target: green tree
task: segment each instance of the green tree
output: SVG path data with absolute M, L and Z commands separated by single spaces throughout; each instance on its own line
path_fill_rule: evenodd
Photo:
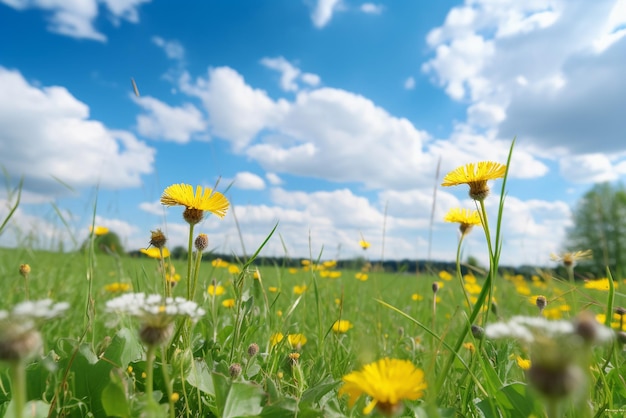
M 593 253 L 592 265 L 590 267 L 590 271 L 598 276 L 606 276 L 606 267 L 609 267 L 616 277 L 621 277 L 626 267 L 626 208 L 626 190 L 623 185 L 613 185 L 609 183 L 601 183 L 596 185 L 581 198 L 573 212 L 573 227 L 568 230 L 566 248 L 573 251 L 591 249 Z

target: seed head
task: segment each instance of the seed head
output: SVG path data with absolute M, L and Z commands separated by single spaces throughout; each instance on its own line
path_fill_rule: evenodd
M 188 223 L 191 225 L 194 225 L 198 223 L 203 220 L 204 212 L 203 210 L 188 207 L 184 210 L 183 215 L 183 219 Z
M 238 363 L 233 363 L 229 368 L 229 373 L 232 379 L 235 379 L 241 375 L 242 369 L 241 365 Z
M 259 351 L 259 346 L 255 343 L 253 343 L 249 345 L 247 351 L 248 355 L 251 357 L 255 356 Z
M 151 231 L 150 245 L 156 248 L 160 249 L 164 248 L 166 243 L 167 239 L 163 232 L 159 229 L 155 230 L 157 231 Z
M 209 240 L 207 234 L 200 233 L 196 238 L 194 243 L 197 251 L 200 252 L 204 251 L 208 246 L 209 244 Z
M 27 278 L 31 271 L 31 266 L 30 268 L 29 264 L 21 264 L 19 269 L 19 273 L 25 278 Z
M 161 346 L 168 342 L 172 336 L 173 332 L 173 322 L 164 325 L 152 324 L 148 324 L 146 323 L 142 325 L 139 331 L 139 335 L 142 342 L 149 346 Z
M 545 297 L 545 296 L 540 295 L 538 296 L 537 297 L 535 303 L 538 308 L 541 314 L 547 305 L 547 300 Z

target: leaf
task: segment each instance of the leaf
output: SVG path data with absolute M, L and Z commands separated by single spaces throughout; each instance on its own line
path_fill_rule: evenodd
M 213 379 L 210 372 L 207 364 L 203 361 L 199 360 L 195 360 L 191 369 L 186 378 L 186 380 L 189 384 L 203 392 L 215 398 L 215 389 Z
M 115 382 L 111 381 L 102 391 L 101 401 L 105 412 L 107 416 L 122 417 L 128 417 L 130 414 L 130 409 L 123 388 Z
M 264 393 L 260 386 L 247 382 L 233 382 L 227 397 L 223 413 L 223 418 L 231 418 L 253 416 L 259 415 L 262 410 L 261 403 L 263 399 Z

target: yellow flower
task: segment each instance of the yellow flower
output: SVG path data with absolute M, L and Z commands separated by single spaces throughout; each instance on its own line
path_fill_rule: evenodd
M 165 247 L 163 247 L 160 251 L 159 249 L 154 247 L 151 247 L 147 249 L 140 249 L 140 252 L 146 255 L 151 258 L 160 259 L 161 257 L 161 251 L 162 251 L 164 259 L 170 256 L 170 251 Z
M 307 289 L 307 287 L 306 285 L 302 285 L 302 286 L 297 285 L 293 287 L 293 290 L 294 294 L 299 295 L 303 294 Z
M 452 278 L 453 276 L 447 271 L 443 270 L 441 271 L 440 271 L 438 275 L 440 279 L 447 281 L 450 281 Z
M 463 347 L 470 351 L 471 353 L 475 352 L 475 347 L 473 343 L 471 342 L 466 342 L 468 343 L 463 343 Z
M 278 290 L 278 288 L 274 286 L 269 286 L 268 289 L 269 292 L 276 293 Z
M 591 280 L 585 281 L 584 288 L 589 289 L 608 291 L 610 286 L 609 279 L 607 278 L 601 278 L 603 279 Z M 617 287 L 617 282 L 614 282 L 614 286 Z
M 302 334 L 289 334 L 287 337 L 288 341 L 291 346 L 291 347 L 298 348 L 306 344 L 307 340 L 307 338 Z
M 522 357 L 518 356 L 516 356 L 516 362 L 519 367 L 523 370 L 529 370 L 531 366 L 531 360 L 529 359 L 523 359 Z
M 236 265 L 230 265 L 228 268 L 229 273 L 233 274 L 237 274 L 240 273 L 240 270 L 238 266 Z
M 337 261 L 335 260 L 327 260 L 329 261 L 324 261 L 322 264 L 323 267 L 328 269 L 335 268 L 337 265 Z
M 124 292 L 130 290 L 131 286 L 127 283 L 122 283 L 117 282 L 106 285 L 105 285 L 104 289 L 109 292 L 113 293 Z
M 442 185 L 445 187 L 465 184 L 469 185 L 470 190 L 469 195 L 472 199 L 480 201 L 484 200 L 489 195 L 489 188 L 487 184 L 487 180 L 492 180 L 504 177 L 506 170 L 506 165 L 489 161 L 474 163 L 470 163 L 460 167 L 448 173 L 444 178 Z
M 341 277 L 341 271 L 333 271 L 329 272 L 329 278 L 334 279 Z
M 222 306 L 226 308 L 233 308 L 235 305 L 235 299 L 230 298 L 222 301 Z
M 100 236 L 105 235 L 109 233 L 109 228 L 102 226 L 96 226 L 94 229 L 93 226 L 90 226 L 90 232 L 93 232 L 96 236 Z
M 270 336 L 270 342 L 271 346 L 274 346 L 279 343 L 283 340 L 284 336 L 282 333 L 278 332 L 279 333 L 275 333 Z
M 215 285 L 211 284 L 208 288 L 208 294 L 214 296 L 219 296 L 225 293 L 225 288 L 221 285 Z
M 225 268 L 229 267 L 230 264 L 226 261 L 225 261 L 220 258 L 217 258 L 211 261 L 212 266 L 218 268 Z
M 358 272 L 355 274 L 355 278 L 358 280 L 363 281 L 367 281 L 368 279 L 368 274 L 362 272 Z
M 334 322 L 332 326 L 332 330 L 336 333 L 345 333 L 352 328 L 353 328 L 353 324 L 350 321 L 341 319 Z
M 445 216 L 444 219 L 445 222 L 457 223 L 460 224 L 460 229 L 462 236 L 470 232 L 473 226 L 477 225 L 481 225 L 481 220 L 479 214 L 477 210 L 472 210 L 456 208 L 451 208 Z
M 583 250 L 585 251 L 566 252 L 561 255 L 559 255 L 552 253 L 549 257 L 554 261 L 560 261 L 566 267 L 573 267 L 577 260 L 582 260 L 586 259 L 591 258 L 592 254 L 592 250 Z
M 370 403 L 363 409 L 363 414 L 370 414 L 375 406 L 385 415 L 391 416 L 400 411 L 403 400 L 416 400 L 423 396 L 423 393 L 427 386 L 424 380 L 424 374 L 422 370 L 416 368 L 410 361 L 396 359 L 384 358 L 376 362 L 365 365 L 361 371 L 354 371 L 343 377 L 344 384 L 339 390 L 339 396 L 349 395 L 349 406 L 353 406 L 357 399 L 364 394 L 368 395 L 371 399 Z
M 359 241 L 359 245 L 363 250 L 367 250 L 371 245 L 369 242 L 362 239 Z
M 229 207 L 229 202 L 226 197 L 222 194 L 209 188 L 205 188 L 197 185 L 195 193 L 192 186 L 187 184 L 174 184 L 165 189 L 160 199 L 162 204 L 166 206 L 184 206 L 188 209 L 193 209 L 211 212 L 220 218 L 224 217 Z
M 413 293 L 411 297 L 413 301 L 419 301 L 423 300 L 423 296 L 419 295 L 421 294 Z
M 299 271 L 295 268 L 289 268 L 288 271 L 291 274 L 295 274 Z

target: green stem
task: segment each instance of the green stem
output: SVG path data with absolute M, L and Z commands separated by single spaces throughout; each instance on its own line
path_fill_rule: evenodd
M 161 347 L 162 366 L 162 370 L 163 376 L 165 383 L 167 394 L 169 406 L 169 412 L 170 418 L 175 418 L 175 412 L 174 403 L 172 397 L 172 382 L 170 378 L 168 369 L 166 361 L 166 352 L 165 347 Z
M 195 300 L 195 296 L 197 285 L 202 257 L 202 251 L 197 251 L 196 253 L 194 269 L 193 274 L 193 279 L 191 291 L 191 296 L 188 300 Z
M 191 291 L 192 269 L 192 265 L 193 243 L 193 238 L 194 224 L 190 224 L 188 243 L 187 266 L 187 300 L 191 300 Z
M 466 309 L 471 309 L 471 305 L 468 293 L 466 289 L 465 290 L 465 285 L 463 277 L 461 271 L 461 251 L 462 245 L 465 235 L 466 234 L 462 233 L 458 244 L 456 258 L 456 273 L 462 289 L 466 302 L 468 308 Z
M 15 361 L 10 364 L 10 371 L 12 395 L 13 415 L 16 418 L 24 418 L 24 410 L 26 399 L 26 375 L 25 364 L 21 361 Z
M 146 362 L 146 375 L 145 392 L 148 402 L 154 402 L 153 395 L 153 382 L 154 366 L 155 354 L 156 346 L 151 346 L 147 347 Z

